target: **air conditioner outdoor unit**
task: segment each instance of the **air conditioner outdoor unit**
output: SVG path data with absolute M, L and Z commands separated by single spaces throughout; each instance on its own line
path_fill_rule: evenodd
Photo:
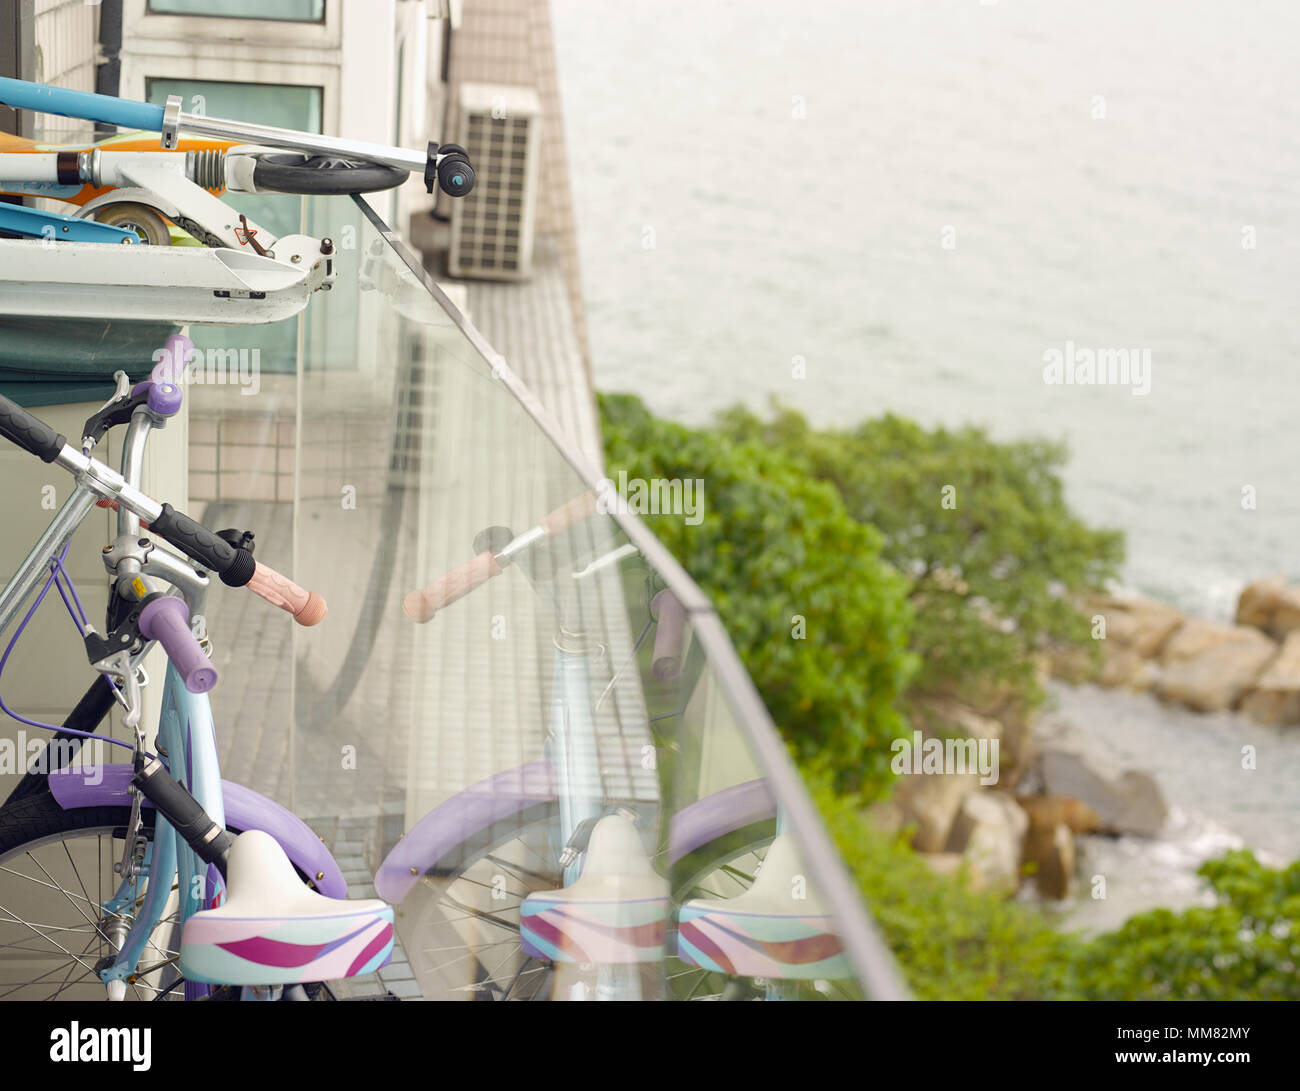
M 453 201 L 449 269 L 451 276 L 498 280 L 518 280 L 528 278 L 532 262 L 540 151 L 540 102 L 535 90 L 526 86 L 462 83 L 459 90 L 458 133 L 452 140 L 464 146 L 477 175 L 476 187 L 467 197 Z

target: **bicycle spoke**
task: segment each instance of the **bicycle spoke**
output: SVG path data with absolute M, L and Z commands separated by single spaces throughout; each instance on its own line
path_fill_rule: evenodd
M 85 885 L 73 860 L 67 843 L 65 840 L 62 844 L 64 852 L 73 871 L 74 876 L 77 880 L 78 884 L 81 888 L 83 896 L 88 903 L 90 902 L 89 895 L 85 888 Z M 102 843 L 102 839 L 97 839 L 97 849 Z
M 25 880 L 30 883 L 50 889 L 61 889 L 57 883 L 46 883 L 33 876 L 4 867 L 0 867 L 0 874 L 7 874 L 17 878 Z M 86 898 L 87 905 L 93 906 L 98 910 L 99 904 Z
M 93 925 L 98 924 L 83 912 L 63 887 L 55 883 L 53 878 L 29 851 L 26 855 L 30 858 L 55 887 L 64 897 L 83 917 L 86 920 Z

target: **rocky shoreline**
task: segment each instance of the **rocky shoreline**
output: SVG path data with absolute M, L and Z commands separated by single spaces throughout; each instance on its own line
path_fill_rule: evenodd
M 940 874 L 961 874 L 975 888 L 1013 893 L 1030 881 L 1044 899 L 1068 899 L 1076 888 L 1076 838 L 1079 834 L 1158 836 L 1169 813 L 1156 779 L 1142 770 L 1127 770 L 1106 777 L 1079 753 L 1034 743 L 1034 717 L 1001 707 L 975 708 L 947 698 L 921 698 L 909 710 L 914 725 L 928 738 L 956 737 L 974 752 L 980 743 L 996 740 L 1002 754 L 997 784 L 987 785 L 974 765 L 902 776 L 893 800 L 872 808 L 871 819 L 884 829 L 911 831 L 912 844 Z M 1275 577 L 1249 584 L 1240 595 L 1233 625 L 1220 624 L 1193 617 L 1156 601 L 1133 595 L 1095 594 L 1080 603 L 1099 645 L 1099 658 L 1078 651 L 1043 656 L 1039 666 L 1043 677 L 1151 693 L 1163 701 L 1200 712 L 1237 711 L 1266 725 L 1300 724 L 1300 590 Z
M 1239 595 L 1234 624 L 1226 625 L 1187 616 L 1170 606 L 1137 596 L 1096 595 L 1082 602 L 1082 609 L 1092 617 L 1095 636 L 1102 647 L 1102 666 L 1095 680 L 1104 686 L 1154 692 L 1159 699 L 1203 712 L 1239 710 L 1256 721 L 1269 724 L 1300 724 L 1300 590 L 1275 577 L 1250 584 Z M 1064 679 L 1076 681 L 1088 676 L 1078 656 L 1052 659 L 1051 672 Z

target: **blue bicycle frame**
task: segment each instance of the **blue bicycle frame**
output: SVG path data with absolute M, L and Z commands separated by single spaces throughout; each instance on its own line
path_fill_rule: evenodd
M 220 876 L 179 839 L 162 814 L 156 816 L 154 839 L 141 874 L 128 884 L 125 880 L 115 897 L 101 907 L 111 910 L 138 889 L 142 880 L 149 880 L 145 900 L 112 966 L 100 972 L 103 981 L 125 980 L 135 975 L 141 957 L 165 911 L 175 879 L 177 887 L 181 925 L 197 911 L 218 904 L 222 891 Z M 170 760 L 170 773 L 188 789 L 216 824 L 224 826 L 226 821 L 211 707 L 207 694 L 195 694 L 187 690 L 177 671 L 169 663 L 165 677 L 157 749 Z M 186 999 L 206 993 L 208 987 L 186 981 Z

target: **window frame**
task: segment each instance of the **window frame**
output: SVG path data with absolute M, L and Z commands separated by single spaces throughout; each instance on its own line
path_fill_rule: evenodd
M 341 49 L 341 0 L 324 0 L 323 18 L 318 21 L 287 20 L 263 17 L 167 13 L 152 11 L 149 0 L 123 0 L 124 42 L 135 38 L 137 47 L 143 41 L 169 41 L 230 42 L 237 45 L 240 53 L 255 57 L 262 46 L 282 50 L 285 46 L 327 49 Z
M 234 19 L 261 22 L 283 23 L 295 26 L 311 26 L 325 23 L 328 16 L 328 0 L 321 0 L 321 16 L 316 19 L 287 18 L 271 16 L 210 14 L 204 15 L 197 13 L 156 10 L 153 5 L 159 0 L 145 0 L 145 15 L 150 16 L 170 16 L 188 18 L 206 18 L 227 20 Z

